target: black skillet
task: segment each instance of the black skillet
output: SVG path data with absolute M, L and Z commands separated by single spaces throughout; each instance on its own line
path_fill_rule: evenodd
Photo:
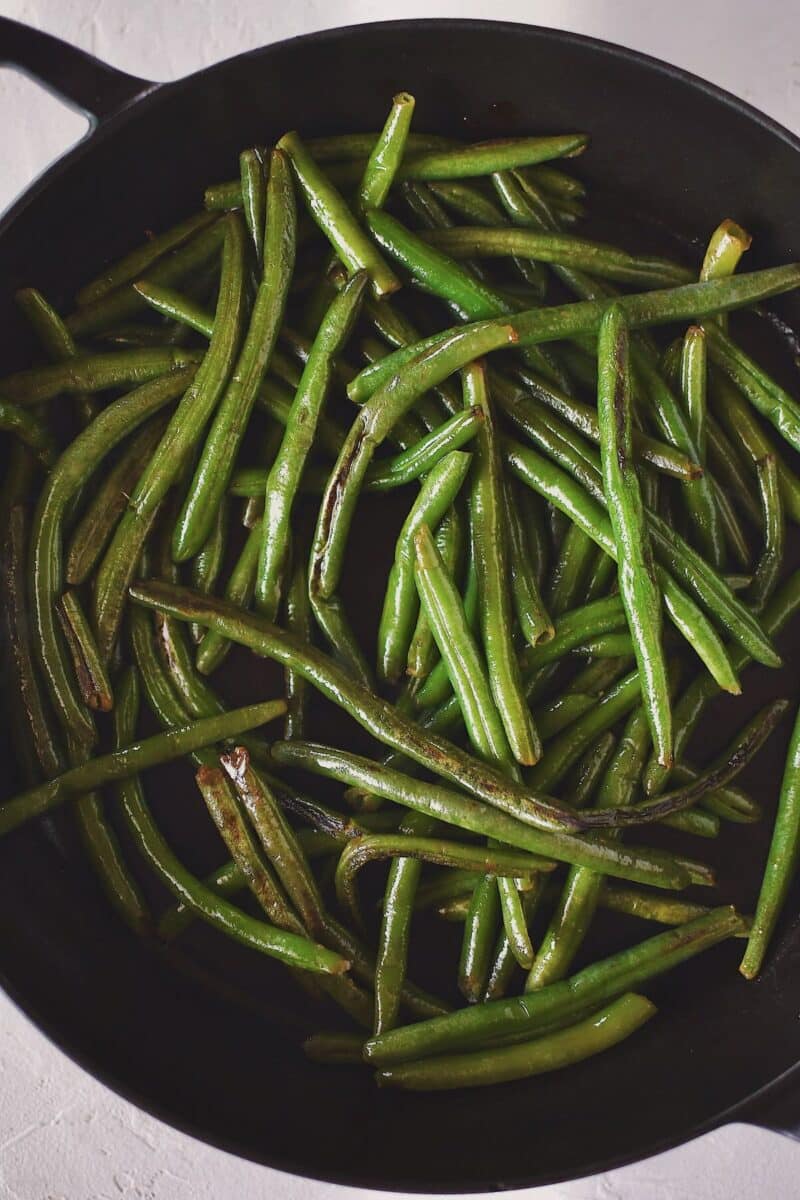
M 27 829 L 0 843 L 0 980 L 15 1001 L 62 1049 L 118 1092 L 177 1127 L 230 1151 L 290 1172 L 342 1183 L 403 1191 L 485 1191 L 583 1176 L 649 1155 L 736 1119 L 800 1134 L 800 941 L 795 893 L 768 969 L 758 984 L 745 984 L 736 972 L 741 943 L 722 946 L 647 990 L 660 1003 L 661 1014 L 630 1042 L 599 1059 L 558 1075 L 487 1091 L 416 1097 L 376 1091 L 368 1073 L 311 1066 L 297 1048 L 310 1019 L 272 965 L 209 936 L 192 935 L 182 956 L 167 957 L 132 939 L 110 914 L 63 819 L 47 829 Z M 545 29 L 473 21 L 423 21 L 359 26 L 299 38 L 237 57 L 173 84 L 156 85 L 124 74 L 45 34 L 1 20 L 0 62 L 20 68 L 93 117 L 91 135 L 47 172 L 16 204 L 0 225 L 0 361 L 3 371 L 22 363 L 32 347 L 11 302 L 15 287 L 32 282 L 60 304 L 103 263 L 195 207 L 206 183 L 232 175 L 240 148 L 267 141 L 291 126 L 316 133 L 377 128 L 392 92 L 408 88 L 417 98 L 420 127 L 472 138 L 519 132 L 588 130 L 593 147 L 578 166 L 583 177 L 614 204 L 625 219 L 641 207 L 693 237 L 704 238 L 722 216 L 734 216 L 757 234 L 749 266 L 783 262 L 800 254 L 800 141 L 742 102 L 676 69 L 615 46 Z M 718 852 L 725 895 L 751 905 L 767 838 L 766 830 L 726 832 Z M 193 802 L 185 774 L 161 778 L 158 816 L 191 864 L 208 868 L 213 850 L 185 833 Z M 781 673 L 750 673 L 747 703 L 797 691 L 795 666 Z M 749 775 L 751 789 L 770 803 L 777 790 L 783 746 L 776 745 Z M 601 949 L 645 935 L 643 928 L 608 926 Z M 730 704 L 704 726 L 709 751 L 722 735 Z M 774 307 L 799 326 L 800 306 L 792 298 Z M 790 355 L 777 350 L 773 366 L 791 375 Z M 783 643 L 789 663 L 798 662 L 791 638 Z

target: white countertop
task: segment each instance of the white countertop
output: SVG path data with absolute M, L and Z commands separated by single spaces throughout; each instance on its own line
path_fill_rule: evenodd
M 338 25 L 397 17 L 493 17 L 558 27 L 625 44 L 691 70 L 741 96 L 800 133 L 800 48 L 796 5 L 789 0 L 763 0 L 745 5 L 739 0 L 675 0 L 658 6 L 637 0 L 506 0 L 502 6 L 483 0 L 404 0 L 402 6 L 378 0 L 303 0 L 279 4 L 265 0 L 169 0 L 0 0 L 0 13 L 50 31 L 136 75 L 159 80 L 172 79 L 239 52 L 289 36 Z M 101 1086 L 56 1050 L 4 997 L 0 998 L 0 1200 L 323 1200 L 368 1195 L 278 1174 L 209 1148 L 148 1117 Z M 536 1200 L 788 1200 L 799 1195 L 800 1145 L 748 1126 L 732 1126 L 683 1147 L 637 1165 L 576 1183 L 537 1189 Z M 82 135 L 86 123 L 26 79 L 2 69 L 0 73 L 0 118 L 3 130 L 3 171 L 0 177 L 0 210 L 50 161 Z

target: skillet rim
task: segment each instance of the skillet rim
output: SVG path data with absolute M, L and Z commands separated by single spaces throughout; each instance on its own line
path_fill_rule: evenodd
M 489 30 L 508 36 L 524 35 L 561 45 L 577 45 L 598 55 L 635 65 L 708 97 L 755 124 L 764 133 L 800 155 L 800 137 L 743 99 L 687 70 L 675 66 L 646 53 L 588 35 L 528 23 L 464 18 L 428 18 L 369 22 L 340 26 L 289 37 L 232 56 L 173 81 L 153 82 L 142 80 L 142 88 L 112 113 L 99 119 L 84 108 L 90 126 L 82 138 L 36 177 L 0 217 L 0 239 L 10 233 L 15 222 L 41 193 L 58 183 L 61 175 L 130 121 L 148 113 L 160 100 L 192 87 L 235 63 L 283 52 L 285 46 L 334 43 L 369 30 L 390 36 L 397 31 L 422 33 L 426 27 L 448 28 L 477 35 Z M 791 1091 L 800 1092 L 800 1060 L 759 1089 L 739 1099 L 692 1127 L 686 1134 L 658 1138 L 636 1152 L 610 1155 L 581 1167 L 581 1174 L 557 1172 L 552 1174 L 500 1180 L 477 1187 L 470 1179 L 449 1179 L 446 1185 L 421 1178 L 393 1183 L 381 1178 L 337 1172 L 320 1173 L 293 1159 L 265 1159 L 230 1138 L 215 1136 L 194 1120 L 185 1119 L 123 1081 L 115 1071 L 103 1067 L 79 1039 L 73 1039 L 22 997 L 22 991 L 8 978 L 0 960 L 0 986 L 18 1010 L 71 1061 L 122 1098 L 175 1129 L 213 1147 L 270 1168 L 304 1178 L 342 1185 L 390 1192 L 460 1194 L 524 1188 L 581 1179 L 637 1162 L 687 1143 L 726 1124 L 742 1120 L 759 1125 L 758 1108 L 767 1108 Z M 780 1133 L 779 1123 L 764 1121 L 762 1126 Z M 99 60 L 112 76 L 118 69 Z M 67 97 L 60 96 L 68 106 L 81 108 Z M 47 84 L 44 71 L 38 81 Z

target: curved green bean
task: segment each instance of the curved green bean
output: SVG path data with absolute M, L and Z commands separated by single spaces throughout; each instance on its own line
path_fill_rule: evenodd
M 433 1091 L 482 1086 L 524 1078 L 563 1068 L 609 1049 L 634 1033 L 657 1012 L 656 1008 L 648 999 L 632 993 L 628 993 L 583 1020 L 530 1041 L 510 1046 L 431 1058 L 418 1063 L 410 1062 L 379 1070 L 375 1080 L 381 1085 L 416 1091 Z

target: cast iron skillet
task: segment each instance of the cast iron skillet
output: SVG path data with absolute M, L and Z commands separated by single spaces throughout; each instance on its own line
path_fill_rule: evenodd
M 5 989 L 61 1048 L 120 1093 L 172 1124 L 235 1153 L 298 1174 L 383 1189 L 457 1192 L 517 1187 L 582 1176 L 652 1154 L 732 1120 L 748 1120 L 787 1132 L 800 1131 L 800 937 L 790 916 L 762 981 L 748 985 L 735 972 L 742 943 L 722 946 L 647 990 L 662 1005 L 659 1017 L 628 1043 L 603 1057 L 558 1075 L 487 1091 L 421 1097 L 376 1091 L 368 1073 L 311 1066 L 296 1047 L 309 1021 L 274 966 L 210 936 L 190 938 L 184 958 L 168 958 L 137 942 L 114 920 L 63 820 L 47 828 L 27 829 L 0 843 L 0 978 Z M 0 357 L 3 371 L 22 363 L 31 346 L 11 303 L 15 287 L 33 282 L 59 304 L 105 261 L 197 205 L 205 183 L 232 175 L 239 148 L 269 140 L 291 126 L 317 133 L 378 127 L 391 94 L 402 87 L 415 93 L 423 127 L 462 136 L 587 129 L 594 147 L 578 167 L 590 183 L 613 179 L 623 213 L 643 205 L 695 237 L 705 237 L 722 216 L 732 215 L 758 233 L 751 266 L 794 259 L 800 251 L 800 142 L 739 101 L 676 69 L 615 46 L 545 29 L 470 21 L 425 21 L 360 26 L 303 37 L 246 54 L 173 84 L 157 85 L 122 74 L 53 38 L 3 19 L 0 23 L 0 60 L 30 73 L 93 118 L 91 134 L 22 196 L 0 226 Z M 726 896 L 751 904 L 768 828 L 724 836 L 720 859 Z M 192 865 L 208 867 L 209 848 L 180 841 L 191 794 L 180 771 L 162 781 L 159 816 Z M 775 796 L 786 735 L 748 779 L 757 794 Z M 790 671 L 749 676 L 748 696 L 796 695 L 797 685 Z M 728 707 L 706 724 L 708 748 L 722 736 Z M 795 300 L 776 305 L 787 319 L 800 316 Z M 616 925 L 602 935 L 608 950 L 621 938 Z M 793 665 L 797 648 L 783 644 Z M 740 867 L 737 846 L 749 852 Z

